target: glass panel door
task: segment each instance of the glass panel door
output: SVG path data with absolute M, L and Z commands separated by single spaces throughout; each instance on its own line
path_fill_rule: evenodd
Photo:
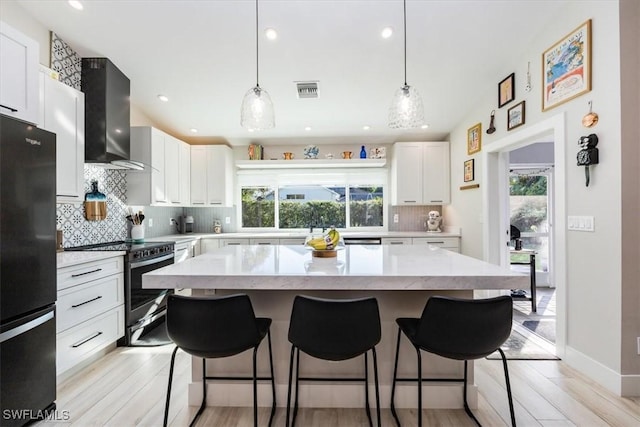
M 550 197 L 551 182 L 552 177 L 551 168 L 525 169 L 512 168 L 510 176 L 510 217 L 511 225 L 516 227 L 520 230 L 523 249 L 536 250 L 536 284 L 544 286 L 554 286 L 551 262 L 552 258 L 551 235 L 552 231 Z M 512 255 L 512 261 L 527 262 L 529 257 L 525 254 L 519 255 Z M 521 266 L 511 266 L 516 269 Z

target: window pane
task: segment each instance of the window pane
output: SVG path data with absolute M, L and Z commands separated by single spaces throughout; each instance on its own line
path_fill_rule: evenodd
M 350 223 L 350 227 L 360 227 L 383 226 L 383 191 L 382 187 L 363 186 L 349 186 L 349 201 Z
M 328 227 L 333 226 L 340 228 L 345 228 L 346 209 L 344 199 L 345 187 L 314 185 L 306 186 L 283 186 L 278 189 L 278 199 L 279 229 L 290 229 L 309 228 L 313 223 L 313 227 Z
M 270 187 L 243 187 L 241 190 L 242 204 L 242 227 L 273 228 L 275 225 L 275 212 L 274 189 Z
M 511 225 L 515 226 L 522 232 L 548 232 L 547 211 L 547 180 L 546 176 L 512 176 L 510 179 L 510 189 Z

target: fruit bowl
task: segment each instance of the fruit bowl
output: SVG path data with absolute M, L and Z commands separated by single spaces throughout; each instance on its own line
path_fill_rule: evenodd
M 337 250 L 333 249 L 331 250 L 314 250 L 312 251 L 312 255 L 313 257 L 324 258 L 329 258 L 336 257 L 337 255 Z

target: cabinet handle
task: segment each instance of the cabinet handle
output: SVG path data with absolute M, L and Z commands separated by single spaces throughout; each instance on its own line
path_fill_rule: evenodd
M 429 244 L 443 244 L 446 242 L 442 241 L 429 241 L 425 243 Z
M 441 203 L 444 201 L 442 200 L 430 200 L 431 203 Z
M 102 296 L 98 296 L 94 298 L 81 303 L 70 306 L 73 308 L 76 308 L 94 301 L 98 300 L 102 298 Z
M 194 205 L 203 205 L 206 203 L 202 202 L 192 201 L 191 203 Z
M 222 205 L 222 202 L 220 201 L 210 201 L 209 203 L 212 205 Z
M 407 203 L 416 203 L 416 200 L 405 200 L 402 202 Z
M 396 245 L 401 245 L 405 243 L 403 242 L 396 242 L 393 241 L 389 242 L 389 244 Z
M 86 343 L 99 336 L 103 334 L 104 333 L 100 331 L 98 332 L 97 332 L 93 335 L 77 343 L 72 345 L 73 348 L 77 348 Z
M 99 268 L 94 270 L 82 273 L 76 274 L 72 274 L 71 277 L 73 278 L 78 277 L 89 274 L 95 273 L 103 270 L 101 269 L 103 268 Z
M 18 112 L 18 110 L 14 108 L 4 105 L 0 104 L 0 107 L 10 110 L 10 111 L 16 113 L 14 112 Z
M 259 242 L 256 244 L 261 245 L 271 245 L 271 243 L 267 242 Z

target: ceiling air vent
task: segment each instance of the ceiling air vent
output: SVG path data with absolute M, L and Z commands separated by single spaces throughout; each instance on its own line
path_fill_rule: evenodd
M 299 99 L 314 98 L 318 98 L 318 82 L 296 82 L 297 94 Z

